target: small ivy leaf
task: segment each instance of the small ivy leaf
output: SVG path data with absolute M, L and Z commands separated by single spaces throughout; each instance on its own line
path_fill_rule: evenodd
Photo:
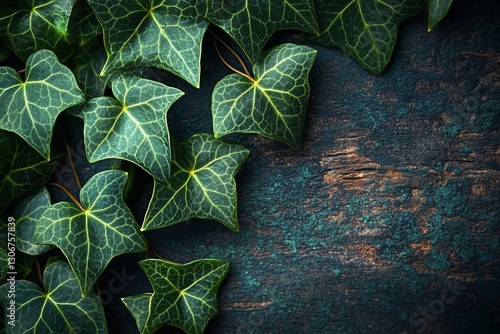
M 202 40 L 209 23 L 204 19 L 205 7 L 205 1 L 187 0 L 174 0 L 155 4 L 149 0 L 88 0 L 88 4 L 92 7 L 103 27 L 105 44 L 108 55 L 108 59 L 102 72 L 103 76 L 120 70 L 151 66 L 169 71 L 181 77 L 197 88 L 199 85 L 200 77 L 201 45 Z
M 61 260 L 47 266 L 44 272 L 43 281 L 45 291 L 31 281 L 21 280 L 16 281 L 15 301 L 16 305 L 16 313 L 15 326 L 9 326 L 9 333 L 77 333 L 100 334 L 107 333 L 107 327 L 103 308 L 97 296 L 91 291 L 83 297 L 79 293 L 78 282 L 69 265 Z M 7 309 L 11 301 L 8 297 L 10 282 L 0 286 L 0 301 L 4 307 L 6 323 L 10 321 Z
M 146 274 L 153 288 L 154 294 L 143 294 L 136 296 L 124 298 L 124 303 L 136 320 L 141 334 L 152 333 L 164 325 L 172 325 L 180 328 L 189 334 L 195 334 L 202 333 L 211 318 L 219 314 L 217 302 L 217 292 L 229 269 L 228 261 L 216 259 L 204 259 L 191 262 L 183 265 L 156 259 L 149 259 L 140 262 L 141 267 Z M 148 304 L 146 319 L 144 308 Z
M 173 153 L 171 178 L 169 184 L 162 184 L 155 180 L 153 196 L 149 205 L 142 228 L 143 231 L 156 229 L 172 225 L 192 218 L 211 219 L 218 221 L 234 231 L 238 231 L 236 183 L 234 177 L 237 171 L 250 153 L 245 147 L 214 138 L 212 135 L 199 133 L 194 135 L 182 143 L 173 145 Z
M 85 0 L 76 0 L 73 6 L 73 8 L 69 22 L 69 30 L 72 41 L 76 41 L 79 46 L 84 46 L 89 42 L 93 40 L 98 36 L 102 34 L 102 28 L 96 17 L 94 13 Z
M 68 36 L 68 24 L 74 0 L 55 0 L 51 1 L 43 0 L 22 1 L 16 0 L 2 0 L 0 3 L 0 36 L 3 36 L 4 43 L 10 47 L 18 57 L 25 61 L 33 53 L 42 49 L 48 49 L 54 51 L 63 61 L 68 60 L 72 53 L 72 48 Z
M 4 111 L 0 115 L 0 128 L 17 133 L 43 156 L 48 160 L 50 156 L 50 145 L 53 127 L 59 113 L 65 109 L 83 102 L 84 95 L 78 87 L 73 74 L 68 68 L 60 63 L 54 53 L 48 50 L 40 50 L 29 57 L 26 66 L 26 78 L 24 82 L 15 70 L 9 67 L 0 67 L 0 110 Z
M 145 239 L 140 231 L 132 214 L 124 202 L 122 196 L 127 177 L 127 173 L 120 171 L 104 171 L 93 176 L 81 190 L 80 195 L 81 204 L 86 210 L 82 211 L 75 203 L 60 202 L 53 205 L 46 210 L 39 219 L 35 232 L 35 243 L 55 245 L 60 248 L 68 260 L 77 277 L 80 284 L 82 295 L 87 294 L 112 258 L 124 253 L 134 253 L 146 251 L 147 245 Z
M 219 27 L 231 36 L 240 46 L 253 64 L 257 62 L 266 43 L 275 31 L 289 29 L 297 29 L 314 34 L 318 34 L 318 25 L 313 0 L 293 0 L 279 1 L 257 0 L 252 1 L 238 0 L 208 0 L 207 17 L 212 23 Z
M 326 0 L 315 0 L 320 28 L 320 34 L 306 38 L 309 42 L 321 45 L 338 47 L 357 61 L 366 69 L 376 74 L 381 73 L 389 63 L 397 38 L 399 24 L 423 11 L 426 4 L 420 0 L 389 0 L 385 1 L 371 0 L 340 0 L 336 1 Z
M 2 248 L 0 248 L 0 281 L 1 283 L 5 282 L 6 277 L 7 273 L 9 270 L 8 266 L 9 264 L 9 259 L 6 251 Z
M 30 255 L 42 255 L 54 247 L 50 245 L 36 245 L 34 242 L 34 234 L 37 222 L 40 217 L 45 210 L 50 207 L 50 196 L 48 190 L 44 187 L 42 187 L 37 190 L 22 198 L 15 203 L 11 216 L 16 218 L 16 248 L 20 251 Z
M 445 18 L 452 4 L 453 0 L 428 0 L 429 5 L 429 9 L 428 30 L 429 32 L 433 30 L 441 20 Z
M 112 89 L 116 99 L 105 97 L 96 98 L 89 101 L 82 110 L 82 114 L 85 124 L 85 145 L 88 158 L 90 162 L 111 158 L 118 158 L 128 160 L 137 164 L 161 182 L 166 183 L 169 179 L 171 154 L 169 134 L 167 126 L 166 113 L 170 107 L 184 92 L 151 80 L 143 79 L 128 72 L 127 73 L 115 76 L 112 82 Z
M 0 130 L 0 212 L 1 214 L 10 202 L 39 187 L 47 181 L 54 170 L 63 157 L 61 153 L 52 154 L 51 160 L 47 161 L 22 139 L 14 133 Z
M 214 133 L 217 138 L 232 133 L 254 133 L 283 142 L 294 148 L 300 147 L 310 89 L 308 79 L 308 75 L 316 57 L 317 51 L 307 46 L 299 46 L 292 44 L 283 44 L 266 52 L 254 67 L 255 81 L 238 74 L 232 74 L 222 79 L 215 87 L 212 98 L 212 112 Z

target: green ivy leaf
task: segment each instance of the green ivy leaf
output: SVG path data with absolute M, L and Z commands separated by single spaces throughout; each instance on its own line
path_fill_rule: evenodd
M 234 231 L 238 231 L 237 210 L 237 195 L 234 177 L 237 171 L 249 154 L 248 150 L 242 146 L 217 139 L 208 134 L 196 134 L 180 144 L 175 143 L 173 147 L 174 152 L 170 184 L 163 184 L 155 180 L 153 195 L 141 230 L 151 230 L 168 226 L 193 218 L 212 219 L 220 222 Z
M 92 7 L 103 27 L 105 44 L 108 55 L 108 59 L 101 74 L 110 74 L 118 70 L 152 66 L 172 72 L 197 87 L 199 86 L 200 76 L 201 42 L 209 23 L 204 19 L 205 7 L 205 1 L 189 0 L 180 0 L 162 1 L 158 3 L 148 0 L 88 0 L 88 4 Z
M 108 97 L 102 97 L 90 100 L 85 106 L 82 113 L 85 123 L 85 146 L 89 161 L 93 162 L 109 158 L 119 158 L 131 161 L 142 167 L 155 178 L 164 183 L 168 182 L 170 175 L 170 162 L 171 158 L 169 134 L 167 126 L 166 113 L 170 106 L 184 93 L 180 90 L 166 86 L 158 82 L 140 78 L 130 73 L 125 73 L 114 78 L 112 82 L 112 89 L 116 99 Z
M 6 59 L 8 58 L 11 53 L 10 49 L 2 45 L 0 45 L 0 62 L 2 62 Z
M 453 0 L 428 0 L 429 4 L 429 9 L 428 30 L 429 32 L 433 30 L 441 20 L 445 18 L 452 4 Z
M 42 187 L 37 190 L 22 198 L 15 203 L 11 216 L 16 218 L 16 248 L 20 251 L 30 255 L 40 255 L 48 251 L 53 248 L 53 246 L 47 245 L 36 245 L 34 242 L 34 235 L 37 222 L 45 210 L 50 207 L 50 196 L 48 190 L 44 187 Z
M 39 187 L 45 183 L 49 178 L 51 174 L 63 157 L 61 153 L 52 154 L 52 159 L 47 161 L 22 139 L 14 133 L 0 130 L 0 212 L 1 214 L 10 202 Z
M 318 25 L 313 0 L 280 0 L 276 1 L 260 0 L 249 1 L 243 0 L 208 0 L 207 17 L 212 23 L 219 27 L 231 36 L 239 45 L 254 65 L 257 62 L 265 45 L 274 32 L 278 30 L 292 29 L 296 29 L 315 34 L 318 34 Z
M 132 297 L 127 297 L 122 300 L 136 320 L 141 333 L 152 333 L 164 325 L 172 325 L 180 328 L 190 334 L 202 333 L 212 317 L 219 314 L 217 302 L 217 292 L 229 269 L 228 261 L 216 259 L 207 259 L 199 260 L 182 265 L 162 260 L 149 259 L 140 262 L 141 267 L 147 275 L 154 290 L 154 294 L 144 294 Z M 146 316 L 143 308 L 149 300 Z
M 102 28 L 96 17 L 94 13 L 85 0 L 76 0 L 74 4 L 69 23 L 69 28 L 71 39 L 76 41 L 79 46 L 84 46 L 89 42 L 93 40 L 98 36 L 102 34 Z
M 7 273 L 9 271 L 8 264 L 9 266 L 9 261 L 7 253 L 3 248 L 0 248 L 0 281 L 1 283 L 5 282 L 6 277 Z
M 142 252 L 146 250 L 147 246 L 145 239 L 140 231 L 132 214 L 124 202 L 122 196 L 127 177 L 127 173 L 120 171 L 104 171 L 93 176 L 81 190 L 80 195 L 81 204 L 85 210 L 83 212 L 75 203 L 61 202 L 53 205 L 44 212 L 38 222 L 35 233 L 35 242 L 39 244 L 51 244 L 60 248 L 68 260 L 77 277 L 80 284 L 82 295 L 88 293 L 104 269 L 112 258 L 124 253 Z
M 73 0 L 54 0 L 50 1 L 44 0 L 18 1 L 20 0 L 2 0 L 0 3 L 0 36 L 3 36 L 4 43 L 10 47 L 18 57 L 25 61 L 33 53 L 42 49 L 48 49 L 54 51 L 63 61 L 67 59 L 71 56 L 71 48 L 68 31 L 68 24 L 73 4 Z
M 321 45 L 338 47 L 356 60 L 366 69 L 377 74 L 382 72 L 388 64 L 397 38 L 398 28 L 400 23 L 418 14 L 426 7 L 422 0 L 389 0 L 385 1 L 373 0 L 315 0 L 321 34 L 307 38 L 309 42 Z
M 308 81 L 309 72 L 315 60 L 317 51 L 307 46 L 299 46 L 292 44 L 283 44 L 266 52 L 254 67 L 255 80 L 238 74 L 232 74 L 222 79 L 215 87 L 212 98 L 212 112 L 214 133 L 217 138 L 232 133 L 255 133 L 273 139 L 281 141 L 295 148 L 300 146 L 310 89 Z
M 92 291 L 83 297 L 80 295 L 77 279 L 67 263 L 59 261 L 47 266 L 44 272 L 43 282 L 45 291 L 31 281 L 20 280 L 16 281 L 16 317 L 15 326 L 7 325 L 10 333 L 83 333 L 93 334 L 108 333 L 103 309 L 98 298 Z M 0 301 L 3 305 L 6 314 L 5 321 L 10 322 L 7 308 L 10 303 L 8 293 L 10 286 L 6 283 L 0 287 Z
M 0 128 L 17 133 L 48 160 L 50 156 L 50 145 L 53 127 L 59 113 L 65 109 L 83 102 L 85 97 L 78 87 L 72 72 L 65 66 L 60 63 L 54 53 L 48 50 L 40 50 L 29 57 L 26 66 L 26 80 L 23 81 L 16 71 L 9 67 L 0 67 L 0 110 L 5 111 L 0 114 Z

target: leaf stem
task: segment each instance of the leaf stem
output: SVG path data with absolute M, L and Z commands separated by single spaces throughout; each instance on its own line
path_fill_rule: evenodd
M 219 37 L 216 34 L 209 30 L 209 31 L 215 38 L 214 43 L 216 51 L 219 57 L 226 66 L 233 71 L 247 78 L 253 82 L 256 82 L 255 78 L 253 78 L 245 64 L 242 58 L 238 55 L 236 51 L 234 50 L 226 43 Z M 239 62 L 241 66 L 243 69 L 244 73 L 236 69 L 226 62 L 221 53 L 218 47 L 217 42 L 218 41 L 227 49 L 232 53 Z
M 67 196 L 83 211 L 86 211 L 77 199 L 63 186 L 57 183 L 51 182 L 49 182 L 45 184 L 57 187 L 66 193 Z
M 38 275 L 40 282 L 42 285 L 43 287 L 43 280 L 40 264 L 37 258 L 35 256 L 34 260 L 37 268 Z
M 69 158 L 70 164 L 77 184 L 80 190 L 81 188 L 82 190 L 82 185 L 78 174 L 73 160 L 69 144 L 66 136 L 64 132 L 60 126 L 59 129 L 65 143 L 66 150 Z

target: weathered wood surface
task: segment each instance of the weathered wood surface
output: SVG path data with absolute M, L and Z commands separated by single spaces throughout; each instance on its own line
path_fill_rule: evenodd
M 492 0 L 480 3 L 456 0 L 449 16 L 431 33 L 426 33 L 426 16 L 422 15 L 403 25 L 392 63 L 381 76 L 371 75 L 338 50 L 321 48 L 311 75 L 312 94 L 307 118 L 303 150 L 294 151 L 281 144 L 253 136 L 237 136 L 233 138 L 251 149 L 251 157 L 238 176 L 240 233 L 236 234 L 214 222 L 193 221 L 147 234 L 163 257 L 180 262 L 206 257 L 226 258 L 230 261 L 230 272 L 220 291 L 220 315 L 209 322 L 208 333 L 500 333 L 499 283 L 500 211 L 500 30 L 500 5 Z M 213 53 L 204 54 L 205 73 L 200 91 L 192 89 L 170 77 L 158 77 L 170 84 L 177 81 L 188 94 L 169 112 L 169 123 L 174 134 L 182 139 L 197 131 L 210 131 L 210 89 L 227 71 Z M 114 263 L 115 273 L 123 270 L 129 277 L 109 297 L 120 297 L 150 290 L 147 280 L 133 261 L 117 259 Z M 123 316 L 109 318 L 111 332 L 134 332 L 135 324 L 118 298 L 113 298 L 106 310 Z M 145 209 L 148 199 L 142 199 L 135 206 Z M 176 329 L 164 327 L 160 333 L 177 333 Z M 114 277 L 108 269 L 104 278 Z

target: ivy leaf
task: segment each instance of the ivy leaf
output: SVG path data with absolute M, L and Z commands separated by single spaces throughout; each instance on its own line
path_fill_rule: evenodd
M 69 265 L 61 260 L 47 266 L 44 272 L 43 282 L 45 291 L 31 281 L 21 280 L 16 281 L 16 313 L 15 326 L 8 325 L 10 333 L 83 333 L 93 334 L 107 333 L 107 327 L 102 306 L 96 295 L 91 291 L 83 297 L 79 295 L 79 288 L 77 280 Z M 7 308 L 11 302 L 7 295 L 11 284 L 7 283 L 0 287 L 0 301 L 4 306 L 6 323 L 10 321 Z
M 197 87 L 199 86 L 200 76 L 201 42 L 208 25 L 203 16 L 205 12 L 205 1 L 181 0 L 163 1 L 157 4 L 149 0 L 88 0 L 104 30 L 104 40 L 108 55 L 108 59 L 102 71 L 103 76 L 119 70 L 153 66 L 172 72 Z
M 0 67 L 0 111 L 0 128 L 17 133 L 48 160 L 50 156 L 50 145 L 53 127 L 59 113 L 65 109 L 83 102 L 85 97 L 78 87 L 72 72 L 65 66 L 60 63 L 54 53 L 48 50 L 40 50 L 29 57 L 26 66 L 26 78 L 24 82 L 15 70 L 9 67 Z
M 4 283 L 3 282 L 5 281 L 8 270 L 9 260 L 7 253 L 3 248 L 0 248 L 0 282 Z
M 173 146 L 174 154 L 172 162 L 171 180 L 169 184 L 163 184 L 155 180 L 154 191 L 142 228 L 143 231 L 166 227 L 192 218 L 211 219 L 218 221 L 234 231 L 238 231 L 237 210 L 237 195 L 234 177 L 237 171 L 249 154 L 248 150 L 242 146 L 217 139 L 208 134 L 195 134 L 184 142 Z
M 278 30 L 292 29 L 296 29 L 315 34 L 318 34 L 318 25 L 313 0 L 280 0 L 276 1 L 260 0 L 249 1 L 239 0 L 208 0 L 207 17 L 212 23 L 219 27 L 231 36 L 240 46 L 253 64 L 257 62 L 265 45 L 274 32 Z
M 307 40 L 312 43 L 321 45 L 338 47 L 356 60 L 366 69 L 377 74 L 382 72 L 389 62 L 397 39 L 398 28 L 400 23 L 418 14 L 424 9 L 425 5 L 422 0 L 389 0 L 385 1 L 373 0 L 315 0 L 320 28 L 320 35 L 310 36 Z
M 69 30 L 73 41 L 74 39 L 79 46 L 84 46 L 102 33 L 102 28 L 97 19 L 94 13 L 85 0 L 76 0 L 74 4 L 69 23 Z
M 445 18 L 452 4 L 453 0 L 428 0 L 429 4 L 429 9 L 428 30 L 429 32 L 433 30 L 441 20 Z
M 42 187 L 16 202 L 12 212 L 11 216 L 16 218 L 16 248 L 20 251 L 30 255 L 40 255 L 48 251 L 53 248 L 53 246 L 47 245 L 36 245 L 34 242 L 34 234 L 37 222 L 45 210 L 50 207 L 50 196 L 48 190 L 44 187 Z
M 11 53 L 10 49 L 9 49 L 2 45 L 0 45 L 0 62 L 2 62 L 6 59 L 8 58 Z
M 23 1 L 15 0 L 2 0 L 0 3 L 0 36 L 3 36 L 4 43 L 10 47 L 18 57 L 25 61 L 33 53 L 42 49 L 48 49 L 54 51 L 63 61 L 67 59 L 71 56 L 71 48 L 68 31 L 68 24 L 73 4 L 73 0 L 51 0 L 53 1 L 41 0 Z
M 156 259 L 149 259 L 140 262 L 141 267 L 147 275 L 154 290 L 154 294 L 144 294 L 132 297 L 127 297 L 122 300 L 136 320 L 141 333 L 152 333 L 164 325 L 172 325 L 180 328 L 190 334 L 202 333 L 211 318 L 219 314 L 217 302 L 217 292 L 229 269 L 228 261 L 216 259 L 204 259 L 191 262 L 183 265 Z M 145 311 L 142 307 L 146 306 L 148 299 L 147 318 L 145 316 Z
M 169 134 L 167 127 L 166 113 L 170 106 L 183 94 L 180 90 L 166 86 L 157 82 L 140 78 L 130 73 L 116 76 L 112 82 L 112 89 L 116 99 L 108 97 L 102 97 L 90 100 L 85 106 L 82 113 L 85 123 L 85 146 L 89 161 L 93 162 L 109 158 L 119 158 L 131 161 L 142 167 L 155 178 L 164 183 L 169 181 L 170 163 L 171 158 Z
M 212 112 L 214 133 L 217 138 L 232 133 L 255 133 L 273 139 L 281 141 L 295 148 L 300 146 L 310 89 L 308 81 L 309 72 L 315 60 L 317 51 L 307 46 L 299 46 L 292 44 L 283 44 L 266 52 L 254 67 L 255 79 L 238 74 L 232 74 L 222 79 L 215 87 L 212 98 Z
M 112 258 L 124 253 L 142 252 L 146 250 L 147 246 L 144 236 L 140 232 L 135 219 L 123 200 L 122 194 L 127 178 L 127 173 L 120 171 L 104 171 L 93 176 L 80 191 L 80 198 L 84 211 L 73 203 L 61 202 L 53 205 L 44 212 L 38 222 L 35 232 L 35 242 L 39 244 L 51 244 L 60 248 L 68 260 L 77 277 L 81 288 L 82 296 L 88 293 L 104 269 Z
M 14 133 L 0 130 L 0 212 L 1 214 L 10 202 L 39 187 L 46 182 L 57 165 L 62 159 L 62 153 L 52 154 L 52 159 L 47 161 L 22 139 Z

